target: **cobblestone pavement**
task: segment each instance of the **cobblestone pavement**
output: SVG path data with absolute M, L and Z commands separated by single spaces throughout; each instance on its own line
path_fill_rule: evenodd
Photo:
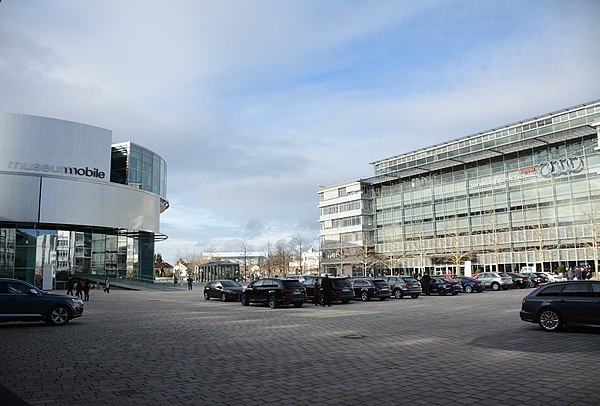
M 114 290 L 107 294 L 94 290 L 82 317 L 63 327 L 51 327 L 41 323 L 0 323 L 0 383 L 30 405 L 385 405 L 393 404 L 478 405 L 600 405 L 600 333 L 596 330 L 574 330 L 556 333 L 543 333 L 536 324 L 521 322 L 518 315 L 521 299 L 530 290 L 515 290 L 453 296 L 349 303 L 323 308 L 306 304 L 303 308 L 285 307 L 274 309 L 259 305 L 241 306 L 236 302 L 204 301 L 200 285 L 192 291 L 182 290 L 166 292 Z

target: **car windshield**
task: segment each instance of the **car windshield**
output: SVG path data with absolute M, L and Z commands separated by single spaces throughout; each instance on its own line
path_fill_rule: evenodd
M 408 277 L 403 277 L 405 278 L 401 278 L 405 281 L 403 282 L 410 283 L 418 283 L 418 280 L 414 279 L 416 278 Z
M 241 286 L 238 282 L 229 280 L 224 280 L 220 282 L 223 286 L 224 287 L 241 287 Z

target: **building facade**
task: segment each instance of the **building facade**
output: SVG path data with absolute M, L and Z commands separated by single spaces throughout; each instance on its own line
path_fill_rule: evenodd
M 319 189 L 320 241 L 323 254 L 322 271 L 348 274 L 425 272 L 470 274 L 479 270 L 517 271 L 525 266 L 535 266 L 537 270 L 557 270 L 585 264 L 597 270 L 600 217 L 600 100 L 507 125 L 418 150 L 373 162 L 374 176 Z
M 130 142 L 112 145 L 112 131 L 98 127 L 56 119 L 19 114 L 0 113 L 0 264 L 0 276 L 22 279 L 50 289 L 54 280 L 69 272 L 101 276 L 153 278 L 154 248 L 155 241 L 167 238 L 159 230 L 159 215 L 169 207 L 166 195 L 166 163 L 160 156 L 149 150 Z

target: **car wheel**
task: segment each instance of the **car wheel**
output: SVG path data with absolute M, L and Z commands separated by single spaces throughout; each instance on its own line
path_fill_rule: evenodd
M 225 302 L 226 300 L 227 302 L 227 297 L 225 293 L 222 293 L 221 297 L 221 301 Z
M 52 308 L 49 313 L 48 318 L 48 323 L 52 325 L 57 326 L 64 325 L 68 323 L 70 319 L 70 312 L 68 308 L 64 306 L 59 305 Z
M 394 297 L 397 299 L 401 299 L 403 298 L 403 294 L 401 289 L 396 289 L 394 292 Z
M 473 289 L 471 285 L 468 285 L 464 287 L 464 291 L 467 293 L 472 293 L 473 291 Z
M 350 301 L 350 299 L 342 299 L 341 302 L 343 304 L 348 304 Z
M 446 293 L 445 289 L 441 288 L 439 290 L 438 288 L 438 292 L 437 290 L 438 295 L 443 296 L 445 296 L 447 292 Z
M 529 288 L 535 288 L 537 286 L 535 282 L 531 281 L 529 283 Z
M 243 306 L 247 306 L 249 305 L 249 301 L 247 296 L 246 294 L 242 294 L 240 298 L 241 305 Z
M 294 303 L 294 305 L 293 303 L 294 307 L 298 308 L 302 307 L 304 303 Z
M 562 326 L 562 320 L 559 314 L 555 310 L 547 308 L 548 309 L 543 309 L 540 313 L 538 317 L 538 323 L 540 327 L 544 330 L 549 332 L 558 331 Z
M 411 294 L 411 296 L 413 299 L 417 299 L 420 295 L 418 294 Z
M 210 300 L 210 296 L 208 292 L 206 290 L 204 293 L 204 299 L 206 300 Z
M 501 288 L 500 287 L 499 283 L 495 282 L 494 281 L 491 285 L 492 290 L 497 291 Z
M 361 294 L 361 300 L 364 301 L 369 301 L 369 299 L 370 299 L 367 291 L 363 291 Z
M 272 294 L 268 298 L 268 304 L 270 308 L 274 308 L 273 309 L 278 307 L 277 300 L 276 301 L 276 296 Z

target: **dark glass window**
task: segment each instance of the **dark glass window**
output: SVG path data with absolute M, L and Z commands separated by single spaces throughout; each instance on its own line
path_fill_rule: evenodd
M 578 297 L 588 297 L 591 295 L 590 284 L 588 283 L 574 283 L 565 285 L 561 293 L 561 296 Z

